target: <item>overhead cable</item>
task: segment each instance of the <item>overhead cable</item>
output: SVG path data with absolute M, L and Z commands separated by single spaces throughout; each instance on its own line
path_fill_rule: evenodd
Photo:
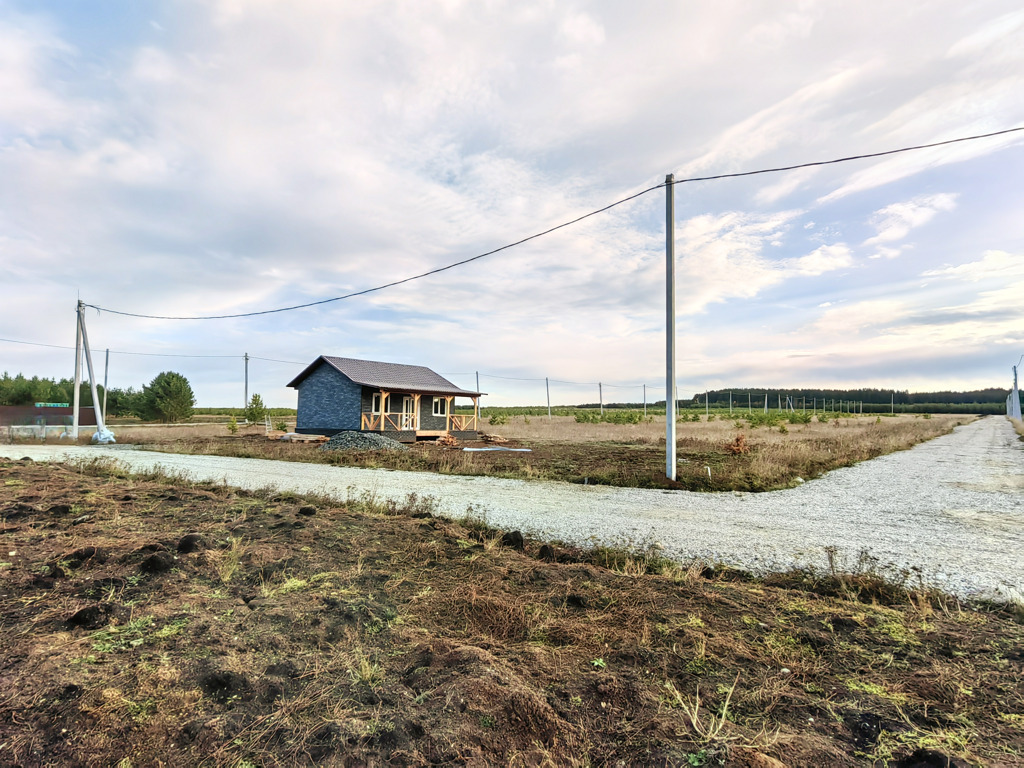
M 233 358 L 242 359 L 243 355 L 192 355 L 161 353 L 151 353 L 137 352 L 113 350 L 109 350 L 111 354 L 115 354 L 139 356 L 165 357 L 186 358 Z M 70 346 L 56 345 L 18 340 L 0 338 L 0 342 L 12 343 L 33 346 L 70 350 L 76 349 Z
M 1024 131 L 1024 126 L 983 134 L 957 138 L 943 141 L 911 146 L 874 153 L 863 154 L 822 161 L 816 161 L 787 166 L 700 177 L 693 177 L 675 180 L 671 184 L 676 185 L 685 183 L 733 178 L 780 172 L 841 163 L 857 160 L 876 158 L 901 153 L 931 148 L 997 136 L 1017 132 Z
M 519 240 L 480 254 L 437 268 L 422 273 L 374 287 L 331 298 L 308 303 L 273 309 L 246 313 L 212 316 L 190 316 L 184 317 L 147 315 L 109 309 L 90 304 L 84 305 L 102 312 L 140 318 L 170 320 L 211 320 L 249 317 L 291 311 L 344 300 L 379 291 L 440 273 L 501 252 L 541 237 L 596 215 L 662 187 L 662 183 L 616 201 L 603 207 Z
M 131 317 L 167 320 L 212 320 L 250 317 L 292 311 L 344 300 L 376 292 L 434 275 L 496 254 L 570 226 L 666 186 L 665 181 L 595 210 L 516 241 L 480 254 L 405 278 L 340 296 L 301 304 L 254 312 L 209 316 L 161 316 L 115 310 L 91 304 L 84 305 L 103 312 Z M 859 160 L 875 158 L 998 136 L 1023 131 L 1024 126 L 1009 129 L 872 153 L 862 154 L 821 161 L 732 173 L 673 180 L 672 185 L 782 172 L 812 167 L 836 164 Z

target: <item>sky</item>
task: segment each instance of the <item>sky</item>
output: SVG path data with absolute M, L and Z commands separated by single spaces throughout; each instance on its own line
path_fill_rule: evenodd
M 859 155 L 1024 126 L 1024 13 L 1018 0 L 715 2 L 524 0 L 329 2 L 325 0 L 0 0 L 0 371 L 61 378 L 74 375 L 75 302 L 137 314 L 187 316 L 257 312 L 327 299 L 398 280 L 499 248 L 675 178 L 733 173 Z M 679 396 L 714 387 L 874 387 L 916 391 L 1007 387 L 1024 348 L 1024 131 L 942 147 L 795 171 L 674 186 Z M 547 376 L 553 404 L 597 401 L 600 381 L 605 402 L 665 398 L 665 189 L 656 189 L 598 215 L 469 264 L 378 292 L 295 311 L 224 320 L 153 320 L 85 310 L 98 379 L 110 348 L 109 386 L 138 388 L 166 369 L 186 375 L 201 406 L 243 405 L 244 354 L 249 353 L 249 389 L 270 405 L 295 407 L 296 393 L 286 384 L 320 354 L 425 365 L 464 387 L 488 392 L 483 405 L 543 404 Z

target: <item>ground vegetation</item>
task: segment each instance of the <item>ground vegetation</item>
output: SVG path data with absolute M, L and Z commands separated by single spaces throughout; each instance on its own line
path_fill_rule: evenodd
M 0 463 L 0 534 L 4 540 L 0 608 L 4 645 L 0 666 L 0 766 L 332 766 L 336 765 L 701 766 L 1020 765 L 1024 758 L 1024 628 L 1011 607 L 964 604 L 946 595 L 877 577 L 867 554 L 849 568 L 754 577 L 708 563 L 676 564 L 663 559 L 656 548 L 581 550 L 493 529 L 470 509 L 461 521 L 434 517 L 430 499 L 302 497 L 270 491 L 251 493 L 154 474 L 133 476 L 104 461 L 71 466 L 4 461 Z

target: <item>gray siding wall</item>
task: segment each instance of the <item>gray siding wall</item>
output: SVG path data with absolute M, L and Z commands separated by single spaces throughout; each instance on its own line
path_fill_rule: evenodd
M 421 417 L 420 424 L 422 430 L 444 430 L 446 427 L 446 418 L 442 416 L 433 416 L 433 396 L 423 396 L 421 399 Z
M 330 366 L 323 363 L 298 385 L 297 430 L 310 430 L 328 433 L 344 430 L 359 430 L 360 426 L 361 387 Z

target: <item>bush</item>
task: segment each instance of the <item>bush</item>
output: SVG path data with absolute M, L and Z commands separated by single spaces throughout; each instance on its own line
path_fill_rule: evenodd
M 745 417 L 751 428 L 755 428 L 763 426 L 770 428 L 776 426 L 781 420 L 781 415 L 777 412 L 771 412 L 767 413 L 761 412 L 752 412 Z
M 231 435 L 237 434 L 239 427 L 236 417 L 232 415 L 229 420 L 227 424 L 227 429 Z
M 493 426 L 498 426 L 502 425 L 507 424 L 508 418 L 505 414 L 497 413 L 490 416 L 488 420 L 488 423 Z
M 574 418 L 577 423 L 603 423 L 626 424 L 640 424 L 643 420 L 643 414 L 639 411 L 611 409 L 602 414 L 598 411 L 590 410 L 581 410 L 574 413 Z
M 158 374 L 148 386 L 144 386 L 135 408 L 136 415 L 147 421 L 159 420 L 169 423 L 186 421 L 192 416 L 195 397 L 188 380 L 179 373 L 169 371 Z

